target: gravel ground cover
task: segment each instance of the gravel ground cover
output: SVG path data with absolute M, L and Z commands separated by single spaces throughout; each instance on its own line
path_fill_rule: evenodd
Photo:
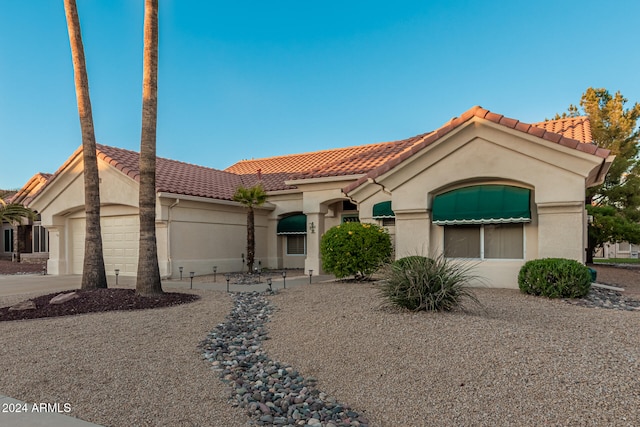
M 242 411 L 229 405 L 224 384 L 202 359 L 197 346 L 210 330 L 228 314 L 233 304 L 227 293 L 212 291 L 193 292 L 201 296 L 200 300 L 180 306 L 147 310 L 98 313 L 55 318 L 5 322 L 0 322 L 0 335 L 2 342 L 0 349 L 0 393 L 28 402 L 69 403 L 72 409 L 70 415 L 105 426 L 245 426 L 247 418 Z M 0 299 L 0 306 L 4 306 L 4 299 Z
M 284 361 L 296 367 L 302 375 L 316 377 L 318 389 L 350 405 L 369 420 L 372 426 L 503 426 L 576 425 L 637 426 L 640 421 L 640 313 L 572 306 L 563 302 L 527 296 L 513 290 L 479 289 L 477 295 L 486 308 L 453 313 L 410 313 L 380 309 L 375 289 L 369 285 L 335 283 L 287 290 L 271 298 L 277 310 L 268 328 L 271 339 L 264 343 L 265 350 L 274 359 Z
M 477 294 L 486 309 L 447 313 L 410 313 L 381 309 L 375 289 L 369 284 L 327 283 L 288 289 L 268 298 L 276 312 L 266 326 L 269 337 L 263 344 L 269 358 L 294 367 L 301 376 L 314 378 L 317 390 L 349 406 L 374 426 L 484 426 L 591 425 L 640 426 L 640 313 L 582 307 L 521 294 L 516 290 L 478 289 Z M 28 402 L 71 403 L 73 416 L 107 426 L 244 426 L 249 419 L 245 410 L 229 405 L 230 390 L 202 357 L 198 345 L 232 310 L 232 301 L 224 292 L 200 291 L 201 300 L 181 306 L 151 310 L 100 313 L 68 317 L 0 323 L 2 338 L 0 392 Z M 616 283 L 632 292 L 639 287 L 632 270 Z M 604 270 L 598 267 L 598 281 L 607 283 Z M 0 299 L 0 308 L 17 298 Z

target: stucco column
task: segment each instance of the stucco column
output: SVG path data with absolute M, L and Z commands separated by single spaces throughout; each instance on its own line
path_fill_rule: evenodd
M 49 258 L 47 261 L 47 274 L 58 275 L 67 274 L 66 256 L 65 249 L 64 226 L 45 226 L 49 234 Z
M 395 253 L 396 259 L 414 255 L 430 256 L 431 252 L 430 232 L 431 226 L 430 212 L 424 209 L 416 210 L 399 210 L 393 209 L 396 216 L 396 223 L 395 227 L 396 249 Z
M 267 255 L 265 267 L 272 269 L 282 268 L 283 262 L 282 258 L 281 237 L 277 235 L 278 217 L 268 217 L 267 234 Z
M 538 221 L 538 258 L 547 258 L 547 257 L 572 259 L 581 262 L 585 262 L 585 252 L 584 245 L 585 239 L 584 232 L 585 210 L 583 201 L 578 202 L 558 203 L 537 203 Z
M 305 261 L 305 273 L 308 274 L 309 270 L 313 270 L 313 275 L 317 275 L 321 274 L 320 240 L 325 230 L 324 226 L 326 209 L 325 212 L 305 213 L 307 217 L 307 255 Z

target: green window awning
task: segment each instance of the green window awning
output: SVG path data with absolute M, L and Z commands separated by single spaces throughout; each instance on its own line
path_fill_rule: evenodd
M 457 189 L 436 196 L 433 202 L 432 215 L 433 223 L 441 225 L 464 224 L 518 223 L 531 221 L 530 202 L 530 190 L 524 188 L 502 185 L 479 185 Z
M 386 201 L 378 203 L 373 206 L 373 213 L 372 217 L 375 219 L 395 218 L 395 214 L 391 207 L 391 201 Z
M 302 214 L 296 214 L 283 218 L 278 221 L 277 230 L 277 235 L 294 234 L 306 234 L 306 224 L 307 220 L 306 215 Z

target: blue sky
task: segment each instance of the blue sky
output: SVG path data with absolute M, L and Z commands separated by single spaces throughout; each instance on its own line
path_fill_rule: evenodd
M 160 0 L 159 105 L 157 148 L 158 156 L 223 169 L 239 160 L 402 139 L 434 129 L 475 105 L 527 122 L 541 121 L 577 102 L 589 86 L 619 91 L 631 102 L 640 102 L 640 26 L 640 2 L 587 0 L 487 1 L 275 1 Z M 35 172 L 54 172 L 81 143 L 70 51 L 62 0 L 0 1 L 0 188 L 20 188 Z M 143 0 L 77 0 L 83 35 L 97 142 L 138 151 L 140 141 L 141 107 Z

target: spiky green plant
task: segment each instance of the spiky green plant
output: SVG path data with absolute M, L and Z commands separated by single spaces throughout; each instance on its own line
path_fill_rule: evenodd
M 378 285 L 380 295 L 385 301 L 383 305 L 400 307 L 415 311 L 449 311 L 458 307 L 463 307 L 465 302 L 469 301 L 481 306 L 480 302 L 469 287 L 470 282 L 481 280 L 471 272 L 475 264 L 460 261 L 452 262 L 439 255 L 432 258 L 421 256 L 411 256 L 400 259 L 386 267 L 383 280 Z

